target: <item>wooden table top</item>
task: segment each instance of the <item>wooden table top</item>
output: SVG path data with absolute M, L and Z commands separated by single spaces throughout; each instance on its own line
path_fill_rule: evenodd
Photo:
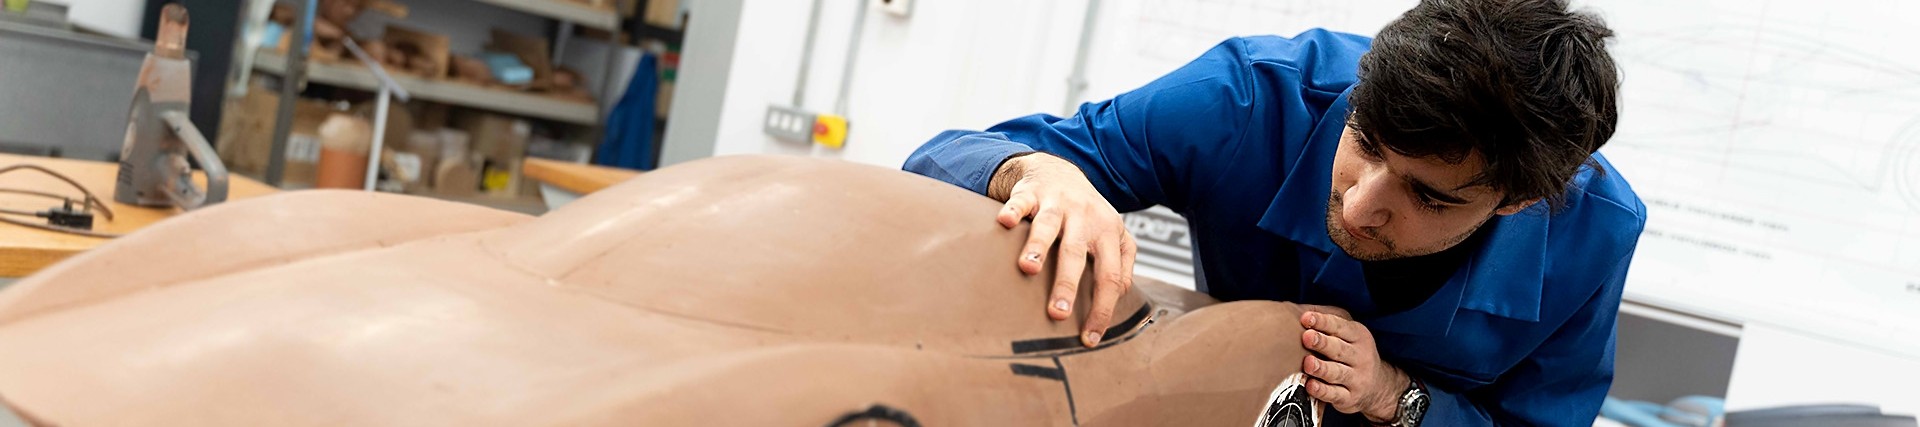
M 633 170 L 529 157 L 525 159 L 521 170 L 527 177 L 578 194 L 585 195 L 624 181 L 641 173 Z
M 112 202 L 118 165 L 106 162 L 0 154 L 0 167 L 22 164 L 35 164 L 58 172 L 72 178 L 108 205 L 115 216 L 111 221 L 96 213 L 93 231 L 126 234 L 182 213 L 178 208 L 163 209 L 139 207 Z M 23 277 L 78 253 L 103 244 L 111 239 L 44 230 L 0 222 L 0 277 Z M 0 176 L 0 189 L 27 190 L 63 195 L 78 200 L 84 197 L 79 191 L 54 177 L 32 170 L 15 170 Z M 61 204 L 57 199 L 0 192 L 0 208 L 27 211 L 41 211 Z M 229 178 L 229 201 L 274 193 L 275 188 L 245 177 L 234 175 Z M 43 223 L 43 218 L 20 215 L 7 215 L 12 218 Z M 196 173 L 196 181 L 204 186 L 204 176 Z

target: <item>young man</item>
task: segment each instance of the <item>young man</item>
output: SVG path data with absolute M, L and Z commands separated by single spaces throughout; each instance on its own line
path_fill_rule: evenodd
M 908 159 L 905 169 L 974 190 L 1007 203 L 997 219 L 1008 228 L 1030 217 L 1033 231 L 1017 267 L 1036 273 L 1056 242 L 1058 279 L 1045 310 L 1056 320 L 1070 315 L 1079 275 L 1091 258 L 1096 287 L 1083 341 L 1091 347 L 1112 320 L 1112 305 L 1128 289 L 1135 248 L 1117 213 L 1163 204 L 1190 220 L 1201 289 L 1221 300 L 1268 299 L 1326 306 L 1303 316 L 1302 343 L 1316 354 L 1296 362 L 1314 378 L 1308 391 L 1342 413 L 1384 425 L 1591 425 L 1611 382 L 1616 314 L 1629 261 L 1643 224 L 1646 210 L 1621 176 L 1597 152 L 1616 128 L 1617 71 L 1603 44 L 1612 33 L 1597 16 L 1569 10 L 1565 0 L 1426 0 L 1380 31 L 1376 39 L 1316 30 L 1290 38 L 1254 37 L 1228 40 L 1191 63 L 1141 88 L 1106 101 L 1084 104 L 1073 118 L 1027 115 L 981 132 L 951 131 L 938 135 Z

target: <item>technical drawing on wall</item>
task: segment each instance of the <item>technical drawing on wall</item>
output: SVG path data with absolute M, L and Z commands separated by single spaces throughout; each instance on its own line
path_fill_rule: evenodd
M 1906 341 L 1920 331 L 1913 313 L 1920 313 L 1920 52 L 1888 41 L 1913 39 L 1916 28 L 1900 21 L 1918 11 L 1911 2 L 1859 0 L 1842 5 L 1783 2 L 1689 2 L 1629 1 L 1597 2 L 1620 35 L 1612 50 L 1624 73 L 1621 127 L 1603 152 L 1627 176 L 1649 208 L 1649 222 L 1628 281 L 1629 296 L 1735 320 L 1772 322 L 1879 346 Z

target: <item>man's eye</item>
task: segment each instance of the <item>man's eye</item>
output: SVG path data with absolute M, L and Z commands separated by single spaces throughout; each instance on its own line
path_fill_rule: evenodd
M 1415 197 L 1418 205 L 1424 210 L 1431 212 L 1438 212 L 1448 207 L 1448 205 L 1440 203 L 1428 194 L 1424 193 L 1416 192 Z

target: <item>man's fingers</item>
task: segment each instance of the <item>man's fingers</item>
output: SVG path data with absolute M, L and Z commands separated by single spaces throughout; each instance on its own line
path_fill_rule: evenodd
M 1351 414 L 1359 411 L 1357 401 L 1350 390 L 1344 387 L 1327 383 L 1318 379 L 1309 379 L 1306 386 L 1309 395 L 1333 407 L 1337 412 Z
M 1302 372 L 1331 384 L 1342 385 L 1348 385 L 1354 374 L 1354 370 L 1351 366 L 1338 362 L 1327 360 L 1311 354 L 1305 356 L 1302 365 Z
M 1094 269 L 1095 287 L 1093 291 L 1093 305 L 1089 307 L 1088 317 L 1083 326 L 1082 341 L 1085 346 L 1092 347 L 1096 345 L 1103 339 L 1101 335 L 1111 324 L 1114 310 L 1120 297 L 1130 290 L 1131 284 L 1131 272 L 1121 270 L 1121 246 L 1118 239 L 1106 238 L 1098 242 L 1094 251 L 1095 261 Z
M 1298 304 L 1298 307 L 1308 312 L 1329 314 L 1344 319 L 1352 320 L 1352 317 L 1348 311 L 1339 307 L 1322 305 L 1306 304 Z M 1305 321 L 1305 313 L 1303 313 L 1303 325 Z
M 1364 331 L 1364 327 L 1357 322 L 1325 313 L 1308 311 L 1302 315 L 1302 325 L 1307 328 L 1319 331 L 1349 342 L 1364 342 L 1370 339 L 1370 335 Z
M 1031 215 L 1037 206 L 1035 199 L 1031 192 L 1020 191 L 1011 195 L 997 217 L 998 223 L 1004 227 L 1011 229 L 1018 225 L 1020 221 Z
M 1076 259 L 1080 260 L 1077 264 L 1083 265 L 1086 256 L 1068 257 L 1066 245 L 1063 245 L 1059 260 L 1060 268 L 1056 269 L 1056 278 L 1051 288 L 1047 312 L 1049 317 L 1054 320 L 1066 320 L 1072 316 L 1074 303 L 1077 298 L 1079 282 L 1078 278 L 1081 267 L 1076 266 L 1069 275 L 1066 269 L 1069 259 Z
M 1082 274 L 1086 266 L 1088 249 L 1085 243 L 1074 235 L 1065 235 L 1062 239 L 1057 255 L 1054 284 L 1052 293 L 1055 305 L 1049 307 L 1048 314 L 1055 320 L 1065 320 L 1071 316 L 1071 304 L 1077 294 Z M 1067 301 L 1066 310 L 1059 310 L 1058 302 L 1063 299 Z
M 1023 272 L 1030 275 L 1037 274 L 1042 270 L 1047 253 L 1061 233 L 1063 217 L 1056 209 L 1048 207 L 1040 207 L 1034 215 L 1027 242 L 1024 246 L 1017 264 Z
M 1304 346 L 1310 350 L 1317 352 L 1329 360 L 1347 363 L 1352 363 L 1357 350 L 1353 345 L 1339 338 L 1327 335 L 1316 330 L 1306 330 L 1302 336 Z

